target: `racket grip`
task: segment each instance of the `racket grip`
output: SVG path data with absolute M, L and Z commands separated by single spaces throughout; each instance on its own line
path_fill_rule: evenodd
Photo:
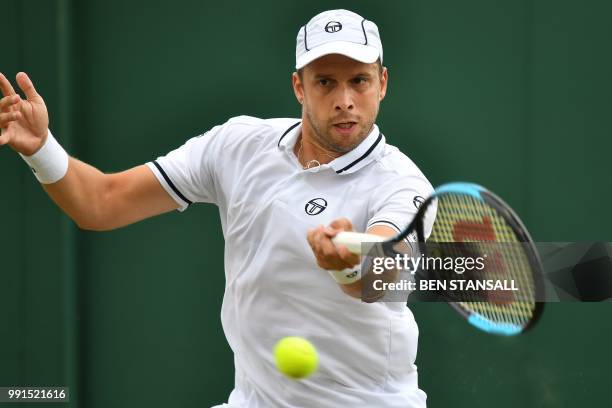
M 352 232 L 339 232 L 336 236 L 332 238 L 332 242 L 337 246 L 342 245 L 346 246 L 349 251 L 355 254 L 361 254 L 362 250 L 362 243 L 365 242 L 373 243 L 374 242 L 382 242 L 386 240 L 378 235 L 364 233 Z
M 358 265 L 354 268 L 348 268 L 341 271 L 332 270 L 328 270 L 328 272 L 338 283 L 343 284 L 348 284 L 352 283 L 361 279 L 361 273 Z

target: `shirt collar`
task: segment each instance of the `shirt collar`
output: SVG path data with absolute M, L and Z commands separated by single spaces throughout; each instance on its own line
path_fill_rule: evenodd
M 379 130 L 377 125 L 374 125 L 372 130 L 368 135 L 357 147 L 332 161 L 328 165 L 338 174 L 349 174 L 357 171 L 365 166 L 379 157 L 384 148 L 385 142 L 385 137 Z M 301 122 L 297 122 L 284 131 L 280 137 L 278 143 L 278 147 L 286 152 L 291 152 L 301 132 Z

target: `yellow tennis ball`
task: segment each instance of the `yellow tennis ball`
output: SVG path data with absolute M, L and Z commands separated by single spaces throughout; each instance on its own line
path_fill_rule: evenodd
M 314 372 L 318 366 L 318 355 L 314 346 L 307 340 L 303 338 L 291 336 L 283 338 L 277 342 L 274 348 L 274 354 L 276 365 L 278 370 L 289 377 L 295 379 L 305 378 Z

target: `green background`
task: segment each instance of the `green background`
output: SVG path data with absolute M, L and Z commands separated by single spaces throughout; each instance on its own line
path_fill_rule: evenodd
M 461 179 L 483 184 L 503 197 L 521 216 L 537 241 L 612 240 L 612 217 L 607 215 L 612 199 L 609 180 L 612 127 L 612 55 L 610 51 L 612 3 L 604 1 L 487 1 L 270 1 L 244 2 L 88 0 L 0 0 L 1 32 L 0 71 L 13 78 L 20 69 L 29 73 L 48 104 L 53 132 L 71 154 L 107 172 L 119 171 L 153 159 L 230 117 L 242 114 L 264 117 L 297 117 L 299 113 L 290 85 L 297 29 L 313 15 L 327 8 L 350 8 L 379 24 L 391 80 L 378 122 L 389 141 L 411 157 L 435 185 Z M 216 208 L 205 205 L 151 219 L 123 229 L 102 233 L 80 231 L 46 196 L 19 157 L 7 147 L 0 149 L 0 385 L 70 385 L 73 407 L 167 406 L 202 407 L 225 401 L 233 385 L 233 361 L 221 328 L 219 316 L 224 284 L 222 252 L 223 241 Z M 428 407 L 568 407 L 609 405 L 612 321 L 608 304 L 549 304 L 538 329 L 520 338 L 493 338 L 469 327 L 444 304 L 420 304 L 413 307 L 421 331 L 418 361 L 421 388 L 428 392 Z

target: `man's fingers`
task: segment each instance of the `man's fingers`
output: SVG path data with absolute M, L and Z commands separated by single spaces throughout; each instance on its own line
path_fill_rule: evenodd
M 352 223 L 346 218 L 342 218 L 334 220 L 330 223 L 330 227 L 331 227 L 338 230 L 347 231 L 352 231 L 353 227 L 352 228 Z
M 324 232 L 327 237 L 332 238 L 336 236 L 339 232 L 344 231 L 353 231 L 352 224 L 347 218 L 341 218 L 332 221 L 329 226 L 324 228 Z
M 0 112 L 9 112 L 11 107 L 12 106 L 16 104 L 21 100 L 19 94 L 14 94 L 16 95 L 11 95 L 4 97 L 0 99 Z
M 319 248 L 319 253 L 322 259 L 320 259 L 320 264 L 324 265 L 328 269 L 342 269 L 348 267 L 353 267 L 351 263 L 346 261 L 339 253 L 339 247 L 336 246 L 327 235 L 327 232 L 325 228 L 321 228 L 320 232 L 320 236 L 318 240 Z M 352 257 L 348 256 L 345 258 L 349 259 Z
M 359 256 L 352 254 L 344 247 L 337 247 L 331 240 L 329 235 L 330 231 L 330 227 L 318 226 L 317 228 L 309 230 L 307 234 L 307 239 L 317 259 L 317 264 L 324 269 L 332 269 L 339 270 L 352 267 L 359 263 Z M 334 235 L 338 231 L 332 231 Z
M 317 233 L 317 229 L 309 229 L 307 234 L 307 238 L 308 242 L 312 249 L 315 254 L 319 253 L 318 252 L 318 241 L 316 237 Z
M 332 238 L 338 234 L 341 230 L 339 229 L 335 229 L 330 226 L 328 227 L 323 227 L 322 231 L 324 235 L 328 237 L 328 238 Z
M 348 265 L 350 265 L 347 267 L 352 267 L 360 263 L 360 256 L 349 251 L 346 247 L 342 245 L 342 246 L 338 247 L 337 251 L 340 258 Z
M 329 248 L 325 247 L 325 241 L 329 241 L 329 238 L 326 237 L 324 232 L 326 227 L 320 226 L 309 230 L 307 237 L 309 243 L 321 267 L 321 260 L 324 264 L 326 259 L 329 255 Z
M 16 94 L 16 93 L 11 84 L 5 76 L 1 73 L 0 74 L 0 89 L 3 95 L 6 96 L 12 95 Z
M 22 90 L 28 100 L 37 99 L 39 96 L 36 91 L 32 82 L 25 72 L 21 72 L 16 75 L 17 82 L 19 86 Z
M 0 128 L 4 128 L 7 127 L 10 122 L 18 120 L 21 118 L 21 113 L 18 111 L 12 111 L 10 112 L 0 113 Z
M 1 129 L 0 134 L 0 146 L 2 146 L 8 143 L 10 140 L 9 132 L 5 129 Z
M 320 251 L 323 256 L 327 258 L 333 258 L 338 256 L 337 249 L 335 245 L 332 242 L 327 236 L 321 236 L 321 238 L 319 241 L 320 247 Z
M 314 229 L 313 236 L 313 243 L 314 247 L 313 248 L 317 256 L 324 256 L 323 244 L 326 238 L 324 233 L 325 227 L 321 225 Z

